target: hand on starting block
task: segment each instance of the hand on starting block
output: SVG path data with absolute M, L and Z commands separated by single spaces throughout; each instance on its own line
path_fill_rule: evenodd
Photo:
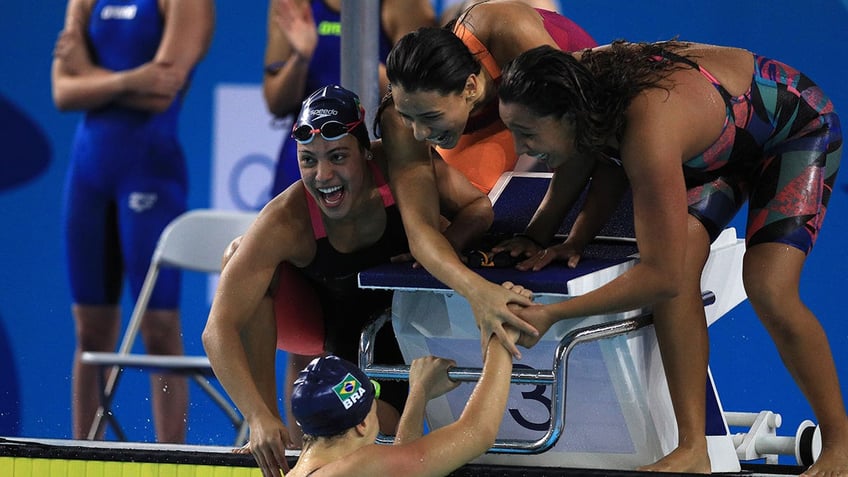
M 507 253 L 518 262 L 529 257 L 532 257 L 544 248 L 538 242 L 526 235 L 520 234 L 502 241 L 492 248 L 492 254 Z
M 540 250 L 536 254 L 516 265 L 516 268 L 523 271 L 538 271 L 555 261 L 565 261 L 570 268 L 576 268 L 581 258 L 582 252 L 582 247 L 576 247 L 566 242 Z
M 565 261 L 570 268 L 576 268 L 581 258 L 584 246 L 568 241 L 548 247 L 544 247 L 532 238 L 526 235 L 520 234 L 501 242 L 493 248 L 491 253 L 497 255 L 508 254 L 512 258 L 516 268 L 523 271 L 536 271 L 540 270 L 556 260 Z

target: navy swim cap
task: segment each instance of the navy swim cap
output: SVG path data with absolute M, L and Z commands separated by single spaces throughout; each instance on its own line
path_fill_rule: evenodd
M 330 436 L 340 434 L 362 422 L 370 412 L 376 391 L 374 384 L 361 369 L 349 362 L 333 355 L 313 359 L 299 374 L 293 386 L 291 401 L 293 415 L 305 434 L 316 436 Z
M 308 143 L 319 131 L 327 140 L 334 140 L 339 139 L 347 133 L 354 135 L 362 147 L 370 150 L 370 140 L 365 123 L 365 109 L 361 106 L 359 98 L 355 93 L 337 85 L 328 85 L 317 90 L 304 100 L 300 111 L 292 129 L 292 137 L 301 142 Z M 329 122 L 341 123 L 330 125 L 335 127 L 324 127 Z

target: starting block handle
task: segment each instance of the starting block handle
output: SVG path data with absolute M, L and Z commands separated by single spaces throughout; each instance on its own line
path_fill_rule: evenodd
M 369 378 L 401 381 L 408 381 L 410 367 L 403 365 L 374 365 L 366 369 Z M 519 384 L 535 384 L 550 385 L 554 384 L 554 376 L 550 371 L 530 370 L 513 370 L 512 375 L 511 382 Z M 459 367 L 450 367 L 447 373 L 449 378 L 454 381 L 461 382 L 473 382 L 478 380 L 481 376 L 482 372 L 481 368 Z
M 634 318 L 576 329 L 568 333 L 562 338 L 555 351 L 551 370 L 531 371 L 520 370 L 512 372 L 512 382 L 526 384 L 546 384 L 552 386 L 551 426 L 543 437 L 535 441 L 507 439 L 498 439 L 488 453 L 510 453 L 533 454 L 541 453 L 553 447 L 561 436 L 565 425 L 565 401 L 567 382 L 566 375 L 568 358 L 575 347 L 579 344 L 622 335 L 636 330 L 652 323 L 652 315 L 645 314 Z M 359 366 L 369 377 L 381 379 L 408 380 L 410 367 L 403 365 L 386 366 L 374 364 L 374 344 L 377 331 L 391 319 L 390 313 L 383 313 L 364 328 L 360 338 L 359 359 Z M 449 378 L 460 381 L 476 381 L 482 374 L 482 368 L 452 368 L 448 373 Z M 380 434 L 377 441 L 383 444 L 392 444 L 393 438 Z

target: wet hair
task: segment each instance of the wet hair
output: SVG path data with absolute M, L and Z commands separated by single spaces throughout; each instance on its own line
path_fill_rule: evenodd
M 392 48 L 386 60 L 386 71 L 390 86 L 389 91 L 382 99 L 375 117 L 374 126 L 375 135 L 379 137 L 379 123 L 383 112 L 388 105 L 392 103 L 391 86 L 397 86 L 411 92 L 424 91 L 433 91 L 444 95 L 462 93 L 469 75 L 481 73 L 482 66 L 475 56 L 462 41 L 451 29 L 434 27 L 422 27 L 403 36 Z
M 304 450 L 309 446 L 316 442 L 320 439 L 326 442 L 331 441 L 338 441 L 349 432 L 350 428 L 344 430 L 332 435 L 318 436 L 313 435 L 304 433 L 301 437 L 302 450 Z
M 424 27 L 404 35 L 391 50 L 386 61 L 386 73 L 390 83 L 409 91 L 435 91 L 443 94 L 463 92 L 468 75 L 481 73 L 481 65 L 464 43 L 451 31 L 444 28 Z
M 668 90 L 671 86 L 662 82 L 674 71 L 688 67 L 672 61 L 663 61 L 663 52 L 677 50 L 687 45 L 674 40 L 656 43 L 629 43 L 618 39 L 605 50 L 584 50 L 580 59 L 560 50 L 544 45 L 524 52 L 505 66 L 498 91 L 501 103 L 515 103 L 523 105 L 539 116 L 567 117 L 575 123 L 575 148 L 584 153 L 598 150 L 610 136 L 621 139 L 626 124 L 625 113 L 634 97 L 646 89 L 657 88 Z

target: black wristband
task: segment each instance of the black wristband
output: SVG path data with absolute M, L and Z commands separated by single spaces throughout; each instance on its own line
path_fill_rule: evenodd
M 538 241 L 532 237 L 525 233 L 516 233 L 513 238 L 524 238 L 530 241 L 540 248 L 546 248 L 545 246 Z
M 296 51 L 294 51 L 287 60 L 277 61 L 273 62 L 269 64 L 264 67 L 264 71 L 266 74 L 273 75 L 277 74 L 284 66 L 287 62 L 298 59 L 306 61 L 308 64 L 309 59 L 300 53 Z
M 264 69 L 265 74 L 274 75 L 281 70 L 284 65 L 285 65 L 286 61 L 276 61 L 265 66 Z

